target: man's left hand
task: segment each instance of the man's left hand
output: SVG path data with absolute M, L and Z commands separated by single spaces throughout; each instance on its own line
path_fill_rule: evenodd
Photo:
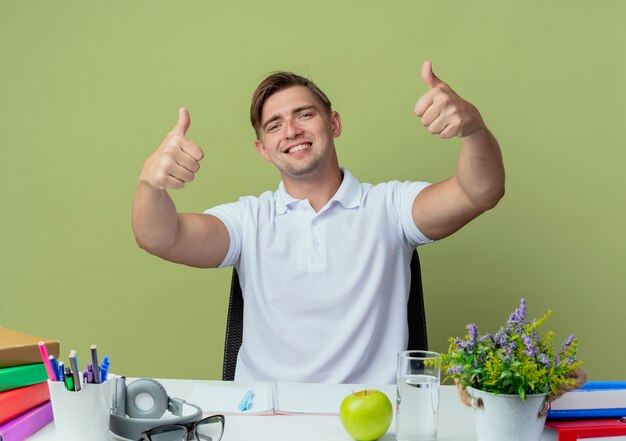
M 431 61 L 424 61 L 421 73 L 422 79 L 430 89 L 417 102 L 414 110 L 416 115 L 421 118 L 422 124 L 428 128 L 429 132 L 442 138 L 463 137 L 469 136 L 478 131 L 486 128 L 479 112 L 473 105 L 456 94 L 448 84 L 440 80 L 432 71 L 432 65 Z

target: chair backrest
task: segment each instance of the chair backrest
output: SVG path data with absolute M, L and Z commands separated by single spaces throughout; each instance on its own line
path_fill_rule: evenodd
M 227 381 L 234 380 L 235 371 L 238 353 L 242 342 L 243 328 L 243 307 L 244 303 L 237 270 L 233 268 L 226 329 L 222 380 Z M 414 250 L 410 264 L 411 274 L 410 292 L 407 307 L 408 341 L 407 349 L 412 350 L 421 349 L 428 350 L 426 322 L 420 264 L 418 253 Z

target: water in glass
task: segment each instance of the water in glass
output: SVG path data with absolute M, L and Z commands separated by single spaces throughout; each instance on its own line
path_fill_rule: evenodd
M 399 377 L 397 383 L 397 430 L 396 437 L 398 441 L 434 441 L 437 437 L 439 398 L 439 378 L 431 375 L 415 374 L 408 374 Z

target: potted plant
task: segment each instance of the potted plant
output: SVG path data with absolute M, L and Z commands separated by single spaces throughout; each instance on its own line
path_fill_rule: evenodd
M 582 363 L 577 356 L 578 342 L 574 335 L 569 335 L 558 352 L 553 346 L 554 332 L 540 334 L 539 329 L 550 315 L 550 310 L 540 319 L 530 321 L 526 320 L 526 300 L 522 298 L 519 307 L 510 316 L 505 326 L 493 335 L 489 334 L 480 335 L 476 324 L 468 324 L 465 338 L 451 338 L 448 352 L 443 354 L 437 363 L 446 374 L 456 382 L 463 402 L 474 407 L 478 441 L 505 440 L 540 441 L 549 402 L 567 391 L 581 387 L 587 379 L 581 367 Z

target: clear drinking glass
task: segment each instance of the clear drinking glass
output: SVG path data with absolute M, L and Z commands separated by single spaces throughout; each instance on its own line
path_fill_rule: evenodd
M 396 440 L 401 441 L 433 441 L 437 439 L 439 401 L 440 369 L 433 362 L 440 357 L 439 353 L 427 351 L 403 351 L 398 354 L 397 389 Z

